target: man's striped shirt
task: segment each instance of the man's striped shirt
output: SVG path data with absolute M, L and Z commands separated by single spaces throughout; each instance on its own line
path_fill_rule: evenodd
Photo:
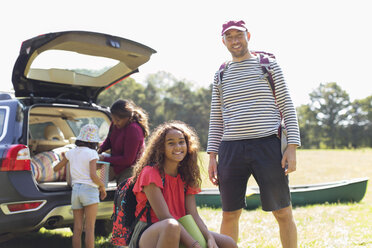
M 273 78 L 275 87 L 276 103 L 272 92 L 268 82 L 264 76 L 261 66 L 257 57 L 255 57 L 239 62 L 230 62 L 224 73 L 222 83 L 223 107 L 223 112 L 221 109 L 220 93 L 217 86 L 218 82 L 218 72 L 215 74 L 212 95 L 210 118 L 207 152 L 213 152 L 217 153 L 221 141 L 229 141 L 259 138 L 277 134 L 281 120 L 278 106 L 283 116 L 288 135 L 288 143 L 300 145 L 300 139 L 299 130 L 296 112 L 293 104 L 280 67 L 275 60 L 270 61 L 270 65 L 273 70 Z

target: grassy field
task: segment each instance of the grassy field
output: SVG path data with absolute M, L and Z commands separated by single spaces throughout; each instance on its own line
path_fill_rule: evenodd
M 365 197 L 360 203 L 338 204 L 327 204 L 298 207 L 294 209 L 294 215 L 297 223 L 298 233 L 299 247 L 307 248 L 330 247 L 338 248 L 343 247 L 372 247 L 372 184 L 369 183 Z M 365 149 L 363 150 L 299 150 L 297 154 L 297 171 L 290 175 L 290 185 L 308 184 L 341 180 L 353 178 L 368 177 L 372 180 L 372 149 Z M 240 223 L 240 234 L 239 247 L 266 247 L 268 248 L 281 247 L 279 238 L 277 225 L 271 213 L 266 213 L 259 209 L 252 211 L 244 211 Z M 218 231 L 221 220 L 221 215 L 219 211 L 215 212 L 211 214 L 212 209 L 200 209 L 200 213 L 211 230 Z M 250 180 L 248 185 L 256 185 L 255 180 Z M 204 165 L 205 169 L 209 163 L 205 159 Z M 213 187 L 209 183 L 205 187 Z M 206 174 L 206 168 L 202 174 Z
M 299 247 L 308 248 L 318 248 L 323 247 L 332 248 L 355 247 L 372 247 L 372 187 L 370 182 L 364 199 L 358 203 L 313 205 L 293 208 L 298 230 Z M 372 178 L 372 149 L 364 149 L 362 150 L 299 150 L 297 154 L 298 165 L 295 173 L 290 174 L 290 184 L 294 185 L 336 181 L 353 178 L 366 177 Z M 279 237 L 277 225 L 272 214 L 258 210 L 243 211 L 240 223 L 240 234 L 239 247 L 255 247 L 274 248 L 281 247 Z M 0 244 L 0 246 L 9 248 L 16 247 L 35 247 L 40 248 L 53 246 L 55 248 L 70 247 L 72 233 L 67 229 L 59 229 L 52 231 L 41 229 L 38 233 L 34 233 Z M 221 209 L 200 208 L 199 213 L 205 221 L 210 230 L 218 232 L 221 221 Z M 109 238 L 97 237 L 96 247 L 112 247 L 109 242 Z M 201 153 L 203 177 L 207 178 L 207 172 L 208 160 L 205 153 Z M 203 180 L 203 187 L 213 187 L 208 180 Z M 255 185 L 254 180 L 250 180 L 248 185 Z

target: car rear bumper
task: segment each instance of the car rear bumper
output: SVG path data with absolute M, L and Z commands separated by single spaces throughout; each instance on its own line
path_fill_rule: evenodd
M 30 172 L 25 171 L 17 172 L 16 178 L 11 171 L 6 174 L 0 173 L 0 187 L 6 190 L 0 190 L 0 205 L 3 206 L 0 210 L 0 235 L 7 233 L 25 232 L 38 229 L 42 227 L 51 228 L 51 229 L 61 227 L 68 226 L 73 223 L 73 214 L 71 208 L 71 190 L 48 192 L 40 190 L 35 182 L 31 177 Z M 107 192 L 107 196 L 105 200 L 99 203 L 99 207 L 97 215 L 97 219 L 105 219 L 109 220 L 113 211 L 113 199 L 115 188 L 110 188 Z M 3 210 L 6 205 L 10 203 L 29 202 L 32 201 L 45 201 L 41 207 L 30 211 L 22 211 L 15 213 L 10 213 Z
M 53 209 L 35 226 L 35 229 L 38 229 L 42 227 L 51 228 L 55 228 L 67 226 L 73 223 L 73 212 L 71 208 L 71 205 L 67 205 L 63 206 L 60 206 Z M 98 210 L 96 219 L 110 219 L 111 216 L 113 211 L 113 202 L 100 202 L 98 206 Z

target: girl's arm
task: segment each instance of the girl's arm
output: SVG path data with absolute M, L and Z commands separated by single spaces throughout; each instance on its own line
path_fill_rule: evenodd
M 64 153 L 62 153 L 62 159 L 57 165 L 53 167 L 53 171 L 56 172 L 63 168 L 64 167 L 65 167 L 68 161 L 67 158 L 66 158 Z
M 157 217 L 160 221 L 166 219 L 170 218 L 174 218 L 170 213 L 167 204 L 161 191 L 156 185 L 152 183 L 148 185 L 143 187 L 143 192 L 145 193 L 148 200 L 151 206 Z M 181 232 L 181 242 L 185 244 L 187 247 L 191 247 L 191 246 L 195 241 L 189 233 L 182 227 Z M 197 248 L 200 246 L 195 246 L 195 248 Z
M 111 148 L 110 135 L 109 137 L 110 133 L 109 133 L 105 140 L 102 143 L 99 147 L 97 152 L 99 153 L 97 154 L 101 154 L 101 153 L 106 151 Z
M 99 146 L 98 151 L 97 149 L 98 154 L 102 154 L 101 153 L 106 151 L 111 148 L 110 147 L 109 137 L 107 137 L 105 141 Z
M 97 175 L 96 172 L 97 169 L 96 166 L 97 159 L 94 159 L 89 162 L 90 175 L 90 179 L 91 178 L 93 182 L 99 186 L 100 196 L 101 200 L 103 200 L 107 195 L 104 183 L 103 183 Z
M 173 217 L 170 213 L 166 202 L 160 188 L 153 183 L 150 183 L 150 184 L 143 187 L 143 192 L 145 193 L 153 211 L 154 211 L 156 215 L 159 220 L 163 220 L 169 218 L 173 218 Z
M 106 138 L 103 143 L 99 146 L 98 153 L 98 154 L 102 154 L 101 153 L 106 151 L 111 148 L 110 136 L 111 134 L 113 124 L 111 122 L 109 129 L 109 131 Z
M 208 246 L 208 248 L 217 248 L 217 245 L 215 240 L 211 232 L 210 233 L 207 227 L 199 215 L 197 209 L 196 205 L 195 196 L 192 194 L 188 194 L 190 195 L 186 195 L 186 200 L 185 198 L 186 206 L 186 214 L 191 214 L 199 228 L 207 242 Z

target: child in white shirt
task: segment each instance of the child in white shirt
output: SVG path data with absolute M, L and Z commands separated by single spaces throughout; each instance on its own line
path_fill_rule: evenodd
M 80 133 L 76 140 L 77 147 L 66 152 L 63 156 L 62 161 L 54 167 L 54 172 L 65 166 L 69 161 L 70 165 L 70 169 L 72 190 L 71 203 L 74 219 L 74 224 L 72 242 L 73 248 L 81 248 L 81 236 L 83 229 L 83 223 L 85 218 L 85 248 L 94 248 L 94 231 L 99 199 L 103 200 L 107 194 L 104 184 L 97 175 L 96 172 L 97 167 L 96 164 L 99 158 L 97 151 L 96 151 L 98 143 L 100 140 L 98 134 L 98 127 L 93 124 L 87 124 L 81 128 Z

